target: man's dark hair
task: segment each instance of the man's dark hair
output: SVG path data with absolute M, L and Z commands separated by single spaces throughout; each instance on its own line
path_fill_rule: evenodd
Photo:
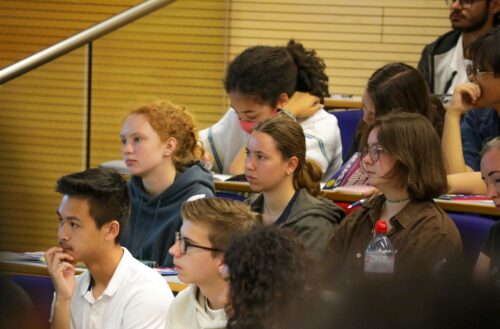
M 478 38 L 473 42 L 469 46 L 466 50 L 468 56 L 473 62 L 476 69 L 495 72 L 494 73 L 495 78 L 500 76 L 500 26 L 492 28 L 486 33 Z
M 120 231 L 114 241 L 118 243 L 128 218 L 130 210 L 130 195 L 126 180 L 117 172 L 113 170 L 98 168 L 94 168 L 83 171 L 63 176 L 57 182 L 56 191 L 64 195 L 76 198 L 88 200 L 89 206 L 89 213 L 96 223 L 97 228 L 101 228 L 105 224 L 114 220 L 118 221 L 120 225 Z

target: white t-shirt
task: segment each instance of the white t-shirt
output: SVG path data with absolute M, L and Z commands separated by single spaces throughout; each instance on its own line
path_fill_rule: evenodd
M 435 55 L 434 61 L 435 65 L 434 80 L 434 90 L 439 94 L 452 95 L 455 87 L 458 84 L 468 82 L 468 76 L 467 78 L 466 68 L 470 61 L 464 58 L 463 53 L 464 53 L 463 46 L 463 35 L 460 36 L 455 47 L 443 54 Z M 447 84 L 450 86 L 446 89 Z
M 323 110 L 320 110 L 306 120 L 300 122 L 306 138 L 306 157 L 316 161 L 320 166 L 324 174 L 323 177 L 328 178 L 339 169 L 342 163 L 342 146 L 340 134 L 336 117 Z M 250 135 L 240 128 L 236 112 L 231 107 L 220 120 L 212 126 L 204 130 L 200 131 L 200 138 L 206 151 L 210 152 L 214 157 L 212 169 L 218 173 L 229 174 L 229 169 L 231 164 L 239 150 L 246 144 Z
M 100 297 L 95 300 L 90 287 L 90 274 L 87 270 L 76 278 L 77 282 L 71 303 L 71 329 L 137 329 L 142 328 L 165 329 L 166 317 L 170 305 L 174 297 L 167 283 L 157 272 L 141 263 L 132 256 L 127 249 L 123 247 L 124 253 L 108 285 Z M 55 296 L 54 297 L 51 314 L 54 310 Z
M 213 310 L 208 307 L 208 301 L 206 297 L 202 295 L 198 287 L 194 285 L 192 285 L 181 291 L 176 297 L 172 303 L 167 316 L 167 329 L 221 329 L 226 328 L 227 320 L 226 314 L 223 309 Z

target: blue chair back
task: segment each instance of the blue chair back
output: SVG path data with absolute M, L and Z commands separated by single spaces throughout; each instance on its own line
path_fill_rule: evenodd
M 224 198 L 234 200 L 240 201 L 244 201 L 245 199 L 245 197 L 241 195 L 236 193 L 226 192 L 216 191 L 216 197 Z
M 19 274 L 5 275 L 20 286 L 30 297 L 35 310 L 34 316 L 36 317 L 33 322 L 37 324 L 37 328 L 49 328 L 50 326 L 49 322 L 50 314 L 50 310 L 54 292 L 54 289 L 50 277 L 46 276 Z
M 333 114 L 337 118 L 341 136 L 342 142 L 342 153 L 343 159 L 345 154 L 352 142 L 357 128 L 363 116 L 363 110 L 345 110 L 341 111 L 333 111 L 329 113 Z
M 453 213 L 449 212 L 448 214 L 455 223 L 460 233 L 462 240 L 465 260 L 469 265 L 473 265 L 477 259 L 483 242 L 486 238 L 491 227 L 496 221 L 493 219 L 488 217 L 470 214 Z

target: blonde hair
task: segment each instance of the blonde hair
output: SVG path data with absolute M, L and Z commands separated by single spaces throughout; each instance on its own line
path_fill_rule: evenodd
M 239 201 L 221 198 L 202 198 L 191 201 L 188 201 L 183 204 L 181 210 L 181 215 L 184 220 L 188 220 L 192 222 L 207 225 L 211 228 L 208 237 L 210 242 L 215 249 L 226 250 L 232 237 L 246 232 L 259 223 L 258 215 L 254 212 L 252 212 L 249 206 Z
M 171 137 L 175 138 L 177 142 L 177 146 L 172 156 L 173 162 L 177 170 L 181 170 L 184 167 L 196 161 L 201 160 L 204 154 L 204 150 L 198 141 L 198 129 L 192 116 L 184 107 L 176 105 L 168 101 L 154 101 L 140 106 L 129 113 L 127 118 L 133 115 L 144 115 L 147 119 L 149 123 L 159 136 L 162 143 Z

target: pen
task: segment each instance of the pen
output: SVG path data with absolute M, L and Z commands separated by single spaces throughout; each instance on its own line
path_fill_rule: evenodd
M 362 199 L 360 200 L 356 202 L 355 202 L 347 207 L 349 209 L 359 206 L 363 204 L 364 204 L 367 199 Z

